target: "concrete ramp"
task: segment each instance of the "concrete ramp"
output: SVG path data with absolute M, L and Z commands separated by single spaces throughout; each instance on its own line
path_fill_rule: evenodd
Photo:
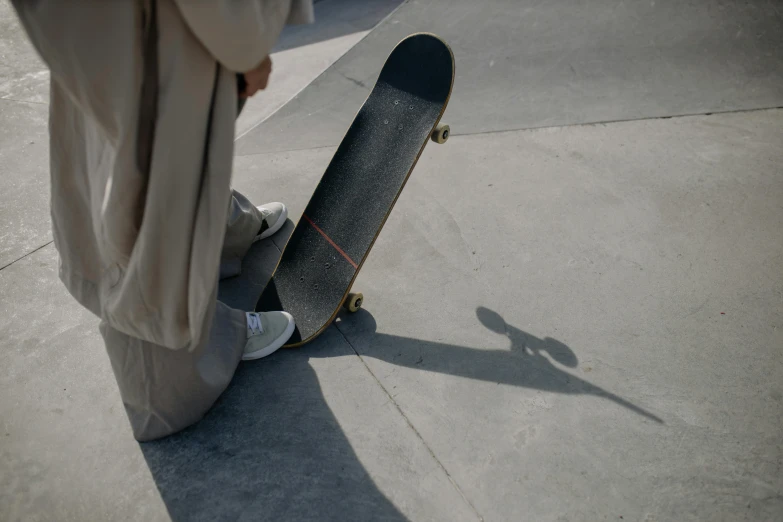
M 416 0 L 407 2 L 279 112 L 239 141 L 238 155 L 337 144 L 375 80 L 386 56 L 398 41 L 414 31 L 436 32 L 454 48 L 457 80 L 446 117 L 456 135 L 506 130 L 776 107 L 783 104 L 783 4 L 776 1 L 719 2 L 696 0 L 604 0 L 582 1 L 566 0 L 534 1 Z

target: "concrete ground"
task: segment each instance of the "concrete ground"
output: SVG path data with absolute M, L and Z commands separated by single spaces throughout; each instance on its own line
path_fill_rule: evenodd
M 485 2 L 435 0 L 398 2 L 321 1 L 318 25 L 287 32 L 278 49 L 271 89 L 251 104 L 239 124 L 234 184 L 255 201 L 284 200 L 296 221 L 394 42 L 413 31 L 435 31 L 454 47 L 457 79 L 445 118 L 455 133 L 446 146 L 428 146 L 356 282 L 366 299 L 362 312 L 343 316 L 314 343 L 241 366 L 231 387 L 204 421 L 179 435 L 143 446 L 133 442 L 94 318 L 74 304 L 57 279 L 47 207 L 46 73 L 23 38 L 6 2 L 0 2 L 0 401 L 0 520 L 431 520 L 652 521 L 783 520 L 783 95 L 783 10 L 775 1 Z M 223 283 L 220 297 L 238 307 L 250 307 L 268 279 L 291 225 L 277 237 L 253 248 L 241 277 Z

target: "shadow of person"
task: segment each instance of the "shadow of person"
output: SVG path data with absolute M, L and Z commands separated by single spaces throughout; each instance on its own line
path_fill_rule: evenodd
M 378 488 L 358 458 L 325 399 L 316 374 L 307 360 L 316 349 L 326 356 L 355 355 L 334 329 L 325 333 L 322 339 L 302 350 L 281 350 L 269 358 L 240 365 L 230 386 L 203 420 L 190 428 L 160 441 L 141 444 L 141 449 L 162 498 L 173 521 L 260 520 L 371 520 L 402 521 L 407 519 Z M 272 241 L 256 243 L 243 261 L 243 275 L 221 282 L 220 298 L 230 306 L 250 310 L 279 258 L 279 249 Z M 284 232 L 289 233 L 293 226 L 289 221 Z
M 156 442 L 141 444 L 141 449 L 172 520 L 366 520 L 399 521 L 407 519 L 378 488 L 356 454 L 325 400 L 316 374 L 309 362 L 310 358 L 343 356 L 357 353 L 403 366 L 557 393 L 587 394 L 605 398 L 657 422 L 663 422 L 657 417 L 619 397 L 570 374 L 552 363 L 575 369 L 579 361 L 570 348 L 551 338 L 539 339 L 506 323 L 500 315 L 482 306 L 476 310 L 477 319 L 490 331 L 509 338 L 509 350 L 485 350 L 378 333 L 372 315 L 364 310 L 340 316 L 336 324 L 304 349 L 282 350 L 262 361 L 241 365 L 227 391 L 200 423 L 178 434 Z M 220 282 L 219 298 L 231 306 L 250 311 L 276 265 L 282 246 L 294 227 L 290 220 L 275 240 L 255 244 L 242 263 L 242 276 Z
M 324 10 L 317 5 L 320 1 L 316 1 L 316 25 L 297 25 L 285 27 L 273 51 L 275 53 L 328 40 L 332 40 L 355 33 L 371 30 L 398 7 L 402 0 L 332 0 L 324 3 Z
M 371 520 L 402 521 L 407 519 L 378 488 L 358 458 L 325 400 L 315 372 L 308 362 L 308 349 L 281 351 L 264 361 L 241 364 L 229 388 L 215 406 L 201 422 L 183 432 L 159 441 L 141 444 L 141 449 L 172 521 L 263 520 Z M 330 353 L 327 343 L 319 343 L 322 350 L 331 355 L 347 355 Z
M 478 349 L 386 334 L 376 333 L 376 323 L 371 314 L 361 309 L 354 314 L 342 316 L 336 325 L 359 355 L 380 359 L 398 365 L 485 381 L 493 382 L 562 394 L 584 394 L 604 398 L 658 423 L 664 423 L 660 418 L 622 398 L 569 373 L 556 366 L 552 361 L 569 368 L 575 368 L 578 363 L 577 357 L 568 346 L 552 338 L 540 339 L 508 324 L 498 313 L 480 306 L 476 311 L 477 319 L 490 331 L 508 337 L 510 349 L 504 350 Z
M 490 330 L 496 333 L 507 336 L 510 340 L 511 350 L 524 350 L 532 357 L 541 357 L 543 353 L 547 353 L 557 362 L 569 368 L 575 368 L 578 363 L 577 357 L 569 347 L 558 341 L 548 337 L 542 340 L 507 324 L 499 314 L 484 307 L 480 307 L 476 309 L 477 317 L 482 324 Z

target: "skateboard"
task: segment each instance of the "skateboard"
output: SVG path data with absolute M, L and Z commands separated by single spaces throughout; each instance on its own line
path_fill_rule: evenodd
M 288 241 L 271 279 L 257 302 L 256 311 L 285 310 L 295 318 L 296 329 L 285 347 L 300 346 L 315 339 L 333 322 L 342 306 L 353 313 L 362 306 L 363 294 L 351 291 L 352 285 L 428 141 L 443 143 L 449 138 L 449 127 L 439 123 L 450 97 L 454 76 L 454 59 L 450 47 L 434 34 L 416 33 L 402 40 L 389 55 L 372 90 L 347 131 Z

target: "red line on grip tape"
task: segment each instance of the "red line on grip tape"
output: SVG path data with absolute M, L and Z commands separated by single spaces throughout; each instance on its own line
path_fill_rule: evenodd
M 318 232 L 343 256 L 354 269 L 358 270 L 358 266 L 338 245 L 322 230 L 307 216 L 303 214 L 304 219 Z

